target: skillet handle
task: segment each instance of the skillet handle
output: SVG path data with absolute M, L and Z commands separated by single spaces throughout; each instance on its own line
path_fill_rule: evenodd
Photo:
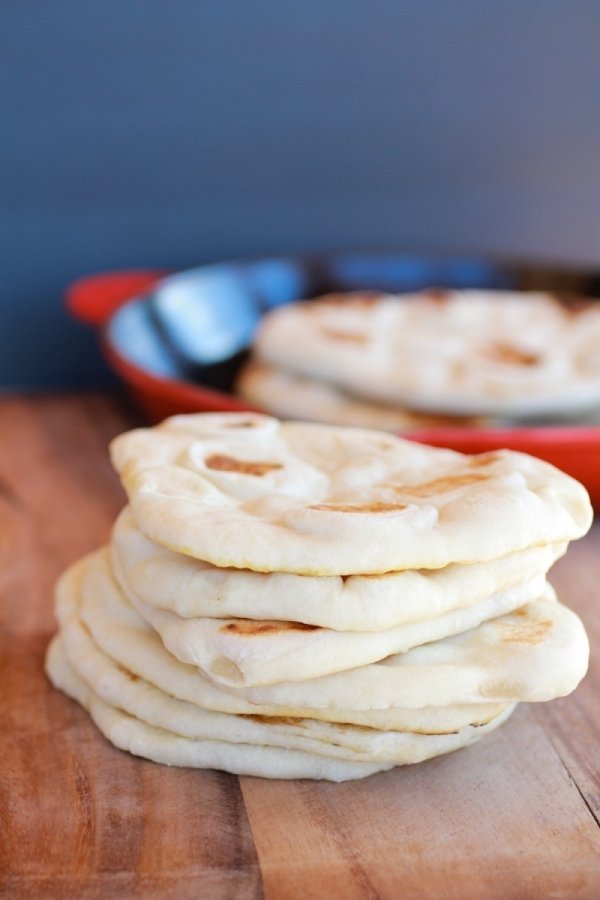
M 82 278 L 70 284 L 65 292 L 65 302 L 68 312 L 79 321 L 96 326 L 102 326 L 118 308 L 130 299 L 144 292 L 169 272 L 162 270 L 124 270 L 93 275 Z

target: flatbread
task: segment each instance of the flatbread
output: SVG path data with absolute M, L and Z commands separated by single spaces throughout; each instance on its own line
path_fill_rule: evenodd
M 446 613 L 440 617 L 398 626 L 383 632 L 341 632 L 295 622 L 261 621 L 250 619 L 184 619 L 171 612 L 151 606 L 133 595 L 128 596 L 137 610 L 156 630 L 168 651 L 181 661 L 197 666 L 214 682 L 227 686 L 256 686 L 288 681 L 302 681 L 370 664 L 418 646 L 475 628 L 484 621 L 503 615 L 537 599 L 544 590 L 545 578 L 541 575 L 466 607 Z
M 541 460 L 507 450 L 471 456 L 421 445 L 380 432 L 312 424 L 286 423 L 254 414 L 203 414 L 173 417 L 154 429 L 139 429 L 120 436 L 112 444 L 112 458 L 128 494 L 137 526 L 147 537 L 165 547 L 225 567 L 313 575 L 377 574 L 394 570 L 443 567 L 450 564 L 481 562 L 532 546 L 565 541 L 583 535 L 591 525 L 592 511 L 586 491 L 578 482 Z
M 469 632 L 421 646 L 380 662 L 303 682 L 288 682 L 258 687 L 228 688 L 212 683 L 196 669 L 178 662 L 161 646 L 151 642 L 140 650 L 140 620 L 110 577 L 99 553 L 85 561 L 81 571 L 81 618 L 100 649 L 146 680 L 156 684 L 158 668 L 166 664 L 172 673 L 192 672 L 191 696 L 182 697 L 177 674 L 175 690 L 162 689 L 207 708 L 219 709 L 225 693 L 274 710 L 285 709 L 280 715 L 295 715 L 289 711 L 302 709 L 301 717 L 330 719 L 330 709 L 364 711 L 464 705 L 548 700 L 572 692 L 587 670 L 589 647 L 585 631 L 577 615 L 558 602 L 549 584 L 538 600 L 510 614 L 482 624 Z M 59 595 L 59 616 L 72 615 L 78 570 Z M 95 568 L 94 578 L 88 580 L 87 573 Z
M 457 734 L 461 743 L 468 733 L 478 732 L 478 726 L 469 726 L 460 733 L 426 735 L 395 731 L 382 731 L 358 726 L 334 724 L 310 719 L 292 719 L 222 713 L 203 709 L 196 705 L 172 697 L 117 664 L 99 650 L 82 624 L 74 619 L 59 637 L 62 653 L 77 676 L 103 701 L 153 726 L 193 740 L 214 740 L 237 744 L 250 744 L 296 750 L 354 762 L 405 764 L 419 761 L 452 746 Z M 512 708 L 507 706 L 492 722 L 509 714 Z
M 284 573 L 264 573 L 228 568 L 223 569 L 185 555 L 172 552 L 149 540 L 138 529 L 129 508 L 125 508 L 115 523 L 111 544 L 112 567 L 127 594 L 133 593 L 147 603 L 186 618 L 245 618 L 299 622 L 342 631 L 382 631 L 400 625 L 438 617 L 452 610 L 468 606 L 505 589 L 545 573 L 566 550 L 566 544 L 532 547 L 483 563 L 452 565 L 439 569 L 406 570 L 375 576 L 362 575 L 314 577 Z
M 491 420 L 427 414 L 379 403 L 373 400 L 368 401 L 347 393 L 330 383 L 294 373 L 282 367 L 254 360 L 244 366 L 237 379 L 235 390 L 243 399 L 281 419 L 294 419 L 326 423 L 342 426 L 372 428 L 397 433 L 444 427 L 492 425 Z
M 600 305 L 591 303 L 570 309 L 548 294 L 462 290 L 375 297 L 326 297 L 310 303 L 293 303 L 272 310 L 263 320 L 253 343 L 258 359 L 310 378 L 328 381 L 354 395 L 423 412 L 507 417 L 574 416 L 600 408 Z
M 101 700 L 76 674 L 63 655 L 59 643 L 54 642 L 50 648 L 46 664 L 48 674 L 53 684 L 88 710 L 98 729 L 115 747 L 156 762 L 172 766 L 218 769 L 237 774 L 272 778 L 291 779 L 307 778 L 332 780 L 338 782 L 365 777 L 376 772 L 391 768 L 392 764 L 351 762 L 324 757 L 304 752 L 251 744 L 234 744 L 216 740 L 192 740 L 149 725 Z
M 99 650 L 123 669 L 152 684 L 168 695 L 196 705 L 205 710 L 282 719 L 315 719 L 374 728 L 387 731 L 394 730 L 431 734 L 442 734 L 460 730 L 469 725 L 482 726 L 503 712 L 507 704 L 494 703 L 414 709 L 361 710 L 330 708 L 317 709 L 267 704 L 254 704 L 221 688 L 202 676 L 196 668 L 179 662 L 167 652 L 158 636 L 127 601 L 112 578 L 106 577 L 100 593 L 96 580 L 94 591 L 90 592 L 89 572 L 95 565 L 99 574 L 107 574 L 97 553 L 85 558 L 66 571 L 57 584 L 55 609 L 65 643 L 74 640 L 79 646 L 81 629 L 86 630 Z
M 380 662 L 306 682 L 293 682 L 234 690 L 252 702 L 301 704 L 309 701 L 316 707 L 338 704 L 358 708 L 415 707 L 435 705 L 480 703 L 494 701 L 504 703 L 546 701 L 572 692 L 588 670 L 589 647 L 583 624 L 572 611 L 558 602 L 551 587 L 547 585 L 545 593 L 536 601 L 510 614 L 484 623 L 471 631 L 418 647 Z

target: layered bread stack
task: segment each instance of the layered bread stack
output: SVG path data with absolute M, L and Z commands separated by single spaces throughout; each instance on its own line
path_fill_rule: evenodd
M 278 416 L 359 426 L 376 427 L 396 432 L 473 423 L 473 417 L 496 422 L 583 417 L 597 418 L 600 413 L 600 304 L 588 300 L 569 305 L 548 294 L 465 290 L 457 291 L 432 290 L 398 296 L 367 294 L 329 295 L 311 302 L 299 302 L 276 308 L 264 317 L 254 342 L 254 358 L 238 377 L 237 391 L 244 399 Z
M 48 651 L 47 670 L 53 683 L 86 707 L 101 730 L 114 745 L 162 763 L 282 778 L 325 778 L 341 782 L 465 747 L 503 723 L 518 702 L 548 700 L 572 691 L 587 670 L 588 643 L 579 618 L 559 602 L 545 578 L 550 566 L 591 524 L 591 509 L 584 487 L 544 462 L 508 450 L 473 457 L 414 444 L 381 432 L 279 421 L 255 414 L 211 414 L 174 417 L 155 428 L 130 431 L 113 442 L 112 457 L 131 502 L 115 524 L 111 545 L 75 564 L 58 582 L 56 610 L 60 628 Z

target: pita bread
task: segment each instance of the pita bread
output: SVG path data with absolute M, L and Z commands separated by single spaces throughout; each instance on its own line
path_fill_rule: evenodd
M 47 672 L 53 684 L 88 710 L 98 729 L 115 747 L 156 762 L 172 766 L 219 769 L 236 774 L 285 779 L 298 778 L 326 779 L 338 782 L 362 777 L 391 768 L 393 764 L 347 762 L 298 751 L 250 744 L 236 744 L 215 740 L 191 740 L 150 725 L 102 701 L 76 674 L 65 659 L 59 643 L 53 641 L 47 657 Z
M 252 744 L 296 750 L 355 762 L 404 764 L 419 761 L 431 752 L 447 745 L 442 742 L 450 737 L 450 747 L 456 735 L 426 735 L 395 731 L 384 732 L 359 726 L 334 724 L 307 719 L 290 719 L 214 712 L 174 698 L 115 663 L 98 649 L 80 622 L 73 620 L 59 638 L 63 654 L 76 675 L 103 701 L 153 726 L 193 740 L 215 740 L 238 744 Z M 500 715 L 504 718 L 513 708 L 506 707 Z M 478 727 L 468 727 L 462 732 L 476 732 Z
M 254 342 L 256 355 L 265 362 L 308 377 L 328 381 L 353 395 L 422 412 L 503 417 L 575 416 L 600 407 L 600 306 L 592 302 L 570 309 L 548 294 L 464 290 L 426 292 L 401 296 L 359 297 L 327 297 L 308 303 L 292 303 L 273 310 L 263 319 Z
M 169 610 L 185 618 L 200 617 L 292 621 L 343 631 L 382 631 L 400 625 L 435 618 L 452 610 L 468 606 L 494 594 L 547 572 L 550 567 L 566 550 L 566 544 L 531 547 L 485 563 L 454 565 L 432 570 L 407 570 L 376 576 L 362 575 L 313 577 L 283 573 L 260 573 L 247 570 L 217 568 L 200 560 L 170 551 L 148 540 L 137 527 L 127 507 L 116 520 L 111 543 L 112 567 L 126 593 L 135 595 L 154 607 Z
M 290 682 L 260 687 L 233 689 L 251 702 L 301 704 L 309 701 L 316 707 L 338 704 L 358 708 L 384 708 L 395 705 L 406 707 L 493 702 L 505 703 L 543 701 L 566 695 L 574 690 L 587 671 L 589 647 L 583 626 L 575 614 L 557 601 L 551 587 L 547 585 L 545 593 L 536 601 L 508 615 L 485 622 L 471 631 L 418 647 L 380 662 L 305 682 Z
M 56 595 L 56 613 L 64 639 L 71 651 L 71 640 L 79 644 L 81 628 L 86 629 L 99 650 L 123 669 L 152 684 L 168 695 L 189 702 L 207 710 L 245 715 L 257 715 L 280 719 L 311 719 L 357 725 L 387 731 L 393 730 L 432 734 L 442 734 L 460 730 L 469 725 L 482 726 L 503 712 L 507 704 L 494 703 L 414 709 L 391 708 L 380 710 L 359 710 L 330 708 L 316 709 L 267 704 L 254 704 L 221 688 L 202 676 L 196 668 L 179 662 L 165 649 L 157 634 L 132 608 L 102 565 L 98 554 L 93 554 L 71 567 L 58 581 Z M 94 580 L 94 590 L 90 592 L 89 571 L 95 567 L 105 579 L 101 594 L 96 593 L 100 585 Z
M 548 464 L 527 455 L 506 451 L 470 456 L 404 441 L 384 433 L 311 424 L 286 423 L 254 414 L 203 414 L 173 417 L 154 429 L 141 429 L 122 435 L 112 443 L 112 458 L 128 494 L 137 526 L 151 541 L 218 566 L 319 576 L 380 573 L 403 569 L 440 568 L 451 563 L 472 563 L 499 557 L 532 546 L 566 541 L 586 533 L 593 516 L 587 493 L 579 483 Z
M 296 374 L 283 368 L 255 360 L 245 366 L 238 377 L 235 390 L 243 399 L 281 419 L 296 419 L 344 426 L 370 428 L 393 432 L 415 431 L 423 429 L 491 424 L 489 420 L 453 416 L 429 415 L 361 399 L 336 388 L 333 384 Z
M 181 661 L 197 666 L 214 682 L 232 687 L 265 685 L 286 681 L 302 681 L 366 665 L 421 645 L 472 629 L 487 620 L 503 615 L 537 599 L 544 589 L 545 579 L 542 575 L 466 607 L 451 611 L 439 617 L 396 627 L 382 632 L 341 632 L 293 622 L 261 621 L 250 619 L 184 619 L 169 611 L 157 609 L 131 594 L 128 598 L 143 618 L 157 631 L 168 651 Z
M 468 632 L 421 646 L 376 663 L 302 682 L 288 682 L 258 687 L 224 688 L 211 682 L 196 669 L 175 661 L 159 641 L 139 653 L 140 618 L 118 590 L 100 553 L 85 560 L 81 573 L 81 618 L 99 647 L 130 670 L 156 685 L 158 667 L 166 662 L 170 670 L 194 672 L 191 696 L 181 697 L 179 683 L 175 693 L 182 699 L 188 699 L 206 708 L 218 709 L 224 693 L 273 710 L 305 710 L 301 717 L 331 719 L 329 710 L 418 709 L 424 707 L 548 700 L 572 692 L 587 670 L 589 647 L 584 628 L 576 615 L 558 602 L 549 584 L 540 599 L 505 616 L 484 623 Z M 74 582 L 67 578 L 66 589 L 59 592 L 58 605 L 72 612 L 59 612 L 59 616 L 72 615 Z M 140 660 L 145 651 L 147 655 L 141 671 Z M 328 711 L 325 715 L 315 715 L 314 710 Z M 144 623 L 141 631 L 152 632 Z M 91 569 L 95 577 L 87 578 Z

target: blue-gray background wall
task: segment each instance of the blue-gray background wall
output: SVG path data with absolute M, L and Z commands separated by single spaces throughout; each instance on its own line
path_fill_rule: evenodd
M 588 0 L 267 0 L 1 0 L 0 5 L 0 282 L 1 286 L 0 385 L 91 384 L 105 377 L 91 334 L 67 320 L 60 307 L 63 286 L 84 273 L 121 267 L 183 267 L 230 256 L 331 247 L 395 245 L 409 249 L 454 249 L 582 263 L 600 263 L 600 2 Z

